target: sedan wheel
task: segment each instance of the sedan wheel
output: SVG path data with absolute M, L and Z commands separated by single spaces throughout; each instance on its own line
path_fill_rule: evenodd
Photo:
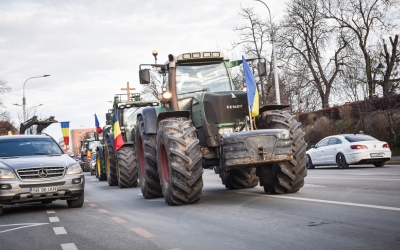
M 307 154 L 308 160 L 307 166 L 306 164 L 307 169 L 314 169 L 315 167 L 312 163 L 311 157 L 308 155 Z
M 385 162 L 377 162 L 373 164 L 375 165 L 373 166 L 378 167 L 383 167 L 385 164 Z
M 343 169 L 345 169 L 349 167 L 349 166 L 346 161 L 345 156 L 341 153 L 339 153 L 336 157 L 336 163 L 338 167 L 338 168 Z

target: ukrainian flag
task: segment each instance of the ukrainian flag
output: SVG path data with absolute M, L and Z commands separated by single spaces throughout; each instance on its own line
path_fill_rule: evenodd
M 251 69 L 244 57 L 243 55 L 242 57 L 243 67 L 245 80 L 247 96 L 248 104 L 250 108 L 252 118 L 253 117 L 255 117 L 259 115 L 259 95 L 253 74 Z
M 113 125 L 114 131 L 114 148 L 115 152 L 119 150 L 124 144 L 124 143 L 121 132 L 118 117 L 117 108 L 114 108 L 114 127 Z

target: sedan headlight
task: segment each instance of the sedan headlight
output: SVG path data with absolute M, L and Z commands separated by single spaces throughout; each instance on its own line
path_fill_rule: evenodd
M 16 178 L 13 172 L 9 170 L 4 169 L 0 169 L 0 179 L 12 179 Z
M 69 168 L 68 166 L 67 173 L 68 174 L 78 174 L 83 173 L 82 169 L 79 164 L 73 164 L 75 165 L 71 165 Z

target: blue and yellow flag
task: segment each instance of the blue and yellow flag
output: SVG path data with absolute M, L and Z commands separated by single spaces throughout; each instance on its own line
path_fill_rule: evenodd
M 243 55 L 242 57 L 243 67 L 246 86 L 247 97 L 249 108 L 250 106 L 251 116 L 255 117 L 259 115 L 259 96 L 257 88 L 254 77 L 252 71 L 244 57 Z
M 69 145 L 69 122 L 61 122 L 61 127 L 64 140 L 65 145 Z

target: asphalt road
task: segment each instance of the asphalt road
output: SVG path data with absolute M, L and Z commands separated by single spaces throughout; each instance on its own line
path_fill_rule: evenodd
M 162 199 L 146 200 L 141 195 L 140 188 L 121 189 L 108 186 L 107 182 L 100 181 L 86 173 L 85 203 L 82 208 L 69 209 L 65 201 L 57 201 L 47 205 L 37 204 L 27 204 L 4 208 L 4 215 L 0 217 L 0 249 L 154 249 L 314 249 L 400 249 L 400 165 L 387 165 L 382 168 L 367 166 L 352 166 L 348 169 L 342 170 L 332 167 L 320 167 L 309 171 L 306 180 L 306 184 L 298 193 L 283 195 L 266 195 L 261 187 L 239 190 L 226 190 L 218 177 L 212 170 L 204 170 L 204 181 L 203 196 L 197 204 L 170 207 Z

